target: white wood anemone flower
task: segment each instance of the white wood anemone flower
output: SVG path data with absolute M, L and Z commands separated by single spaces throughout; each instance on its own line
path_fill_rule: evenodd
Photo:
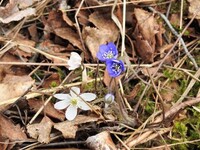
M 71 70 L 75 70 L 75 69 L 80 67 L 81 65 L 82 58 L 81 58 L 79 54 L 75 52 L 71 52 L 70 58 L 67 63 L 69 67 L 68 69 Z
M 89 102 L 95 99 L 96 99 L 96 94 L 90 93 L 80 93 L 80 88 L 76 87 L 72 87 L 70 91 L 70 94 L 55 94 L 54 97 L 62 101 L 57 102 L 54 104 L 54 108 L 59 110 L 66 109 L 65 115 L 66 119 L 70 120 L 70 121 L 74 119 L 77 115 L 77 109 L 79 108 L 83 110 L 90 110 L 90 107 L 83 101 Z

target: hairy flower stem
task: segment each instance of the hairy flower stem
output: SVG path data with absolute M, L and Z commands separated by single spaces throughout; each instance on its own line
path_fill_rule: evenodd
M 114 79 L 115 83 L 115 85 L 116 99 L 118 106 L 119 104 L 119 110 L 118 114 L 119 113 L 123 123 L 131 126 L 132 127 L 136 126 L 137 124 L 137 122 L 135 118 L 133 118 L 129 117 L 128 113 L 125 108 L 125 104 L 123 102 L 123 98 L 119 90 L 118 91 L 118 87 L 116 83 L 117 83 L 116 79 Z

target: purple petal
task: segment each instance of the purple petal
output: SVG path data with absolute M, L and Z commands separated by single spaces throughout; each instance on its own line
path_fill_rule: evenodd
M 118 52 L 117 48 L 114 43 L 110 42 L 107 44 L 109 50 L 111 50 L 113 52 L 114 56 L 113 58 L 117 58 L 118 56 Z
M 106 68 L 108 72 L 111 77 L 116 77 L 120 75 L 124 70 L 125 72 L 125 69 L 123 61 L 115 59 L 111 59 L 111 60 L 106 61 Z
M 103 55 L 100 50 L 99 52 L 98 50 L 97 54 L 97 58 L 101 61 L 103 62 L 107 60 L 103 58 Z

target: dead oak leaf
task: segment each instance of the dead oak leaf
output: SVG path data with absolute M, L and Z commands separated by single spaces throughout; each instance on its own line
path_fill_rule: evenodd
M 26 135 L 20 127 L 21 126 L 15 125 L 9 120 L 9 119 L 5 117 L 0 114 L 0 138 L 7 138 L 12 141 L 16 141 L 25 140 L 27 139 L 27 136 Z
M 65 121 L 60 123 L 56 123 L 54 124 L 54 128 L 60 131 L 61 132 L 62 132 L 64 138 L 75 138 L 77 130 L 78 130 L 78 125 L 81 124 L 87 123 L 90 122 L 94 122 L 99 120 L 99 118 L 95 117 L 87 116 L 79 115 L 72 121 Z
M 66 122 L 56 123 L 54 126 L 54 128 L 62 132 L 63 137 L 66 138 L 75 138 L 76 133 L 78 129 L 78 126 L 76 126 L 71 122 L 70 122 L 64 121 Z
M 49 118 L 45 116 L 40 123 L 32 124 L 27 126 L 27 131 L 32 138 L 36 139 L 41 143 L 49 143 L 50 141 L 50 135 L 53 124 L 53 123 Z
M 118 38 L 119 32 L 116 26 L 112 20 L 111 21 L 110 17 L 99 13 L 96 11 L 89 16 L 89 21 L 93 23 L 96 27 L 92 27 L 88 26 L 84 27 L 83 32 L 83 38 L 94 60 L 95 58 L 96 60 L 96 53 L 97 53 L 99 49 L 99 45 L 104 44 L 111 41 L 114 42 Z
M 146 40 L 152 45 L 155 41 L 155 34 L 157 33 L 155 29 L 155 25 L 157 25 L 157 23 L 156 23 L 152 14 L 153 13 L 150 13 L 142 9 L 136 9 L 138 8 L 134 9 L 135 16 L 137 21 L 140 32 L 145 40 Z
M 50 33 L 53 33 L 57 35 L 57 36 L 69 41 L 72 44 L 77 47 L 81 50 L 83 50 L 82 45 L 80 41 L 80 39 L 77 33 L 73 29 L 69 27 L 65 21 L 64 19 L 63 21 L 63 15 L 61 11 L 51 11 L 49 14 L 48 18 L 47 20 L 43 19 L 43 24 L 44 22 L 45 28 L 44 26 L 45 34 L 44 32 L 46 38 L 50 38 Z
M 137 51 L 141 57 L 145 62 L 153 62 L 154 53 L 156 48 L 156 43 L 158 47 L 159 46 L 162 46 L 162 34 L 164 31 L 165 30 L 161 28 L 163 27 L 157 23 L 152 13 L 150 13 L 142 9 L 136 8 L 134 11 L 135 17 L 137 21 L 137 25 L 135 29 L 134 34 L 136 41 L 135 45 Z
M 65 117 L 64 113 L 60 111 L 58 111 L 53 107 L 52 103 L 48 103 L 45 107 L 44 109 L 44 113 L 49 116 L 60 120 L 60 121 L 64 121 Z M 43 104 L 45 103 L 40 100 L 33 99 L 29 99 L 28 102 L 29 105 L 31 109 L 33 109 L 34 112 L 37 112 L 41 107 L 41 106 L 45 105 Z
M 80 39 L 77 33 L 75 33 L 72 29 L 67 27 L 62 27 L 64 28 L 58 28 L 54 29 L 55 34 L 60 37 L 67 40 L 75 46 L 79 48 L 79 49 L 83 49 L 81 44 Z
M 153 62 L 154 55 L 154 51 L 151 46 L 148 42 L 147 40 L 143 40 L 142 36 L 136 36 L 136 40 L 135 44 L 137 52 L 138 52 L 142 59 L 146 62 Z
M 5 102 L 8 100 L 12 98 L 14 98 L 22 95 L 34 84 L 34 80 L 31 77 L 27 76 L 19 76 L 11 75 L 7 74 L 4 78 L 0 84 L 0 93 L 1 97 L 0 104 L 0 111 L 4 109 L 9 103 Z

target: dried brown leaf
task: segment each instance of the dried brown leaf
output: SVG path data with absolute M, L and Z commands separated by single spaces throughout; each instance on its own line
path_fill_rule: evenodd
M 197 15 L 195 17 L 196 19 L 200 19 L 200 1 L 198 0 L 188 0 L 189 4 L 190 4 L 189 9 L 190 16 L 192 17 L 192 15 Z
M 153 45 L 155 42 L 155 34 L 157 33 L 154 28 L 155 28 L 156 23 L 152 14 L 153 13 L 150 13 L 142 9 L 140 9 L 136 8 L 135 10 L 134 8 L 135 17 L 136 17 L 140 32 L 145 40 L 147 40 L 150 44 L 150 45 L 154 46 Z
M 29 34 L 30 32 L 31 39 L 36 42 L 39 42 L 39 39 L 37 29 L 36 23 L 33 24 L 29 27 L 28 28 Z
M 112 90 L 114 90 L 115 86 L 117 86 L 119 82 L 119 80 L 124 76 L 122 75 L 121 75 L 115 78 L 110 77 L 110 75 L 108 73 L 107 69 L 105 69 L 104 74 L 103 80 L 105 85 L 111 89 Z
M 23 130 L 19 127 L 21 126 L 15 125 L 9 120 L 9 119 L 5 117 L 0 114 L 0 138 L 7 138 L 11 141 L 14 141 L 27 140 L 27 137 Z
M 77 33 L 74 32 L 71 28 L 65 27 L 63 28 L 58 28 L 54 29 L 55 34 L 60 37 L 67 40 L 72 44 L 80 49 L 82 49 L 82 45 L 81 44 L 80 39 Z
M 0 22 L 5 23 L 9 23 L 13 21 L 18 21 L 25 17 L 33 15 L 35 15 L 36 11 L 35 8 L 28 8 L 21 10 L 19 10 L 18 6 L 21 6 L 17 4 L 20 4 L 20 1 L 18 1 L 10 0 L 10 4 L 9 2 L 5 7 L 0 7 Z
M 77 130 L 78 130 L 78 126 L 74 125 L 72 122 L 64 121 L 66 122 L 56 123 L 54 126 L 54 128 L 60 131 L 61 132 L 62 132 L 63 137 L 66 138 L 75 138 Z
M 37 42 L 27 39 L 27 37 L 26 37 L 21 34 L 17 34 L 17 36 L 15 38 L 15 42 L 23 45 L 20 45 L 15 49 L 11 49 L 13 50 L 9 52 L 18 56 L 19 55 L 23 57 L 23 58 L 30 57 L 34 54 L 35 54 L 35 50 L 34 52 L 30 47 L 29 49 L 29 46 L 34 47 L 35 47 L 36 43 Z M 9 36 L 11 39 L 14 35 L 14 33 L 10 33 Z M 25 45 L 26 46 L 22 46 L 24 45 Z
M 34 1 L 35 2 L 38 0 L 18 0 L 18 4 L 20 9 L 23 9 L 28 7 L 32 5 Z
M 167 102 L 171 102 L 173 100 L 177 90 L 178 90 L 179 86 L 177 82 L 175 81 L 171 82 L 170 82 L 166 85 L 165 89 L 167 90 L 164 90 L 160 93 L 164 101 L 165 100 Z
M 134 34 L 136 41 L 135 43 L 136 49 L 139 54 L 144 61 L 150 63 L 148 62 L 153 62 L 154 54 L 156 46 L 158 47 L 162 45 L 162 35 L 164 31 L 163 27 L 162 29 L 162 24 L 159 25 L 155 20 L 155 19 L 152 13 L 150 13 L 142 9 L 136 8 L 134 11 L 135 17 L 137 21 L 137 25 L 135 29 Z M 157 46 L 156 44 L 157 41 Z
M 34 81 L 31 77 L 27 76 L 19 76 L 11 75 L 7 74 L 4 78 L 0 84 L 0 92 L 1 98 L 0 105 L 0 110 L 1 110 L 7 105 L 6 102 L 8 100 L 12 98 L 14 98 L 20 96 L 26 92 L 34 83 Z M 6 105 L 1 105 L 4 104 Z
M 142 59 L 146 62 L 153 62 L 154 55 L 154 51 L 151 46 L 151 44 L 150 46 L 147 40 L 143 40 L 141 36 L 137 36 L 136 39 L 136 44 L 135 42 L 137 52 L 138 52 Z
M 65 117 L 64 113 L 61 111 L 56 110 L 52 104 L 53 103 L 49 103 L 45 106 L 44 110 L 44 114 L 45 114 L 51 117 L 58 119 L 62 121 L 64 121 Z M 33 111 L 37 112 L 41 107 L 41 106 L 45 105 L 43 104 L 45 103 L 40 100 L 34 99 L 30 99 L 29 98 L 28 103 L 31 109 L 33 109 Z
M 36 139 L 41 143 L 49 143 L 50 141 L 50 135 L 53 124 L 53 122 L 46 116 L 45 116 L 40 123 L 32 124 L 27 126 L 27 131 L 32 138 Z
M 97 12 L 95 12 L 89 16 L 89 21 L 93 23 L 96 27 L 94 27 L 86 26 L 83 31 L 83 39 L 84 39 L 87 46 L 90 51 L 92 56 L 95 61 L 96 59 L 96 53 L 97 53 L 99 49 L 99 45 L 104 44 L 107 42 L 114 42 L 118 38 L 119 32 L 116 26 L 112 20 L 111 21 L 110 17 L 96 11 Z
M 76 133 L 78 129 L 78 125 L 81 124 L 82 124 L 90 122 L 94 122 L 99 120 L 99 118 L 95 117 L 87 116 L 79 115 L 72 121 L 65 121 L 60 123 L 56 123 L 54 126 L 54 128 L 55 128 L 60 131 L 61 131 L 64 137 L 67 138 L 75 138 Z
M 87 144 L 91 149 L 96 150 L 104 149 L 109 150 L 117 150 L 117 149 L 114 143 L 113 142 L 109 132 L 105 131 L 102 132 L 96 135 L 88 137 L 88 139 L 86 141 Z

